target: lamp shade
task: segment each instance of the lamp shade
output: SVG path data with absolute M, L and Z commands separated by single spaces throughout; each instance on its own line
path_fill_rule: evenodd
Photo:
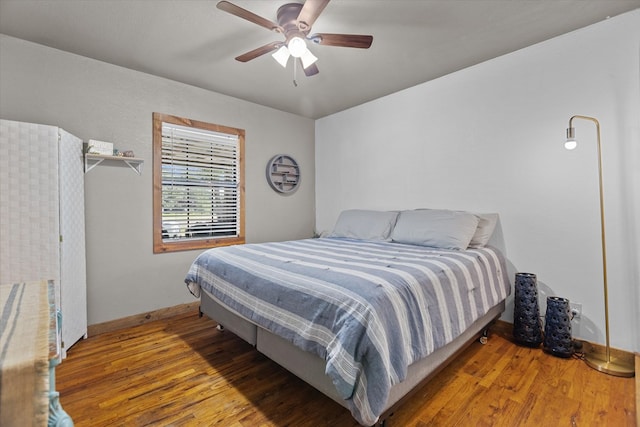
M 290 54 L 288 49 L 287 46 L 283 45 L 283 46 L 279 48 L 276 52 L 272 54 L 272 57 L 282 66 L 286 68 Z
M 303 68 L 306 69 L 317 61 L 318 58 L 316 57 L 307 49 L 304 54 L 300 57 L 302 64 Z

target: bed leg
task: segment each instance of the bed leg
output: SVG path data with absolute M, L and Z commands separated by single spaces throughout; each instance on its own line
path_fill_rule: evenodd
M 489 332 L 488 327 L 484 329 L 483 328 L 482 334 L 479 339 L 479 342 L 484 345 L 485 344 L 488 342 L 488 334 Z
M 381 417 L 375 425 L 374 427 L 389 427 L 393 424 L 392 423 L 390 419 L 393 415 L 393 413 L 391 413 L 389 414 L 383 418 Z
M 198 317 L 201 318 L 203 317 L 203 313 L 201 309 L 201 306 L 199 306 L 199 310 Z

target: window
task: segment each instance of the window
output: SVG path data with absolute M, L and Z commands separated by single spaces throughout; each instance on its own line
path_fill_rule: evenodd
M 153 113 L 153 241 L 154 253 L 198 249 L 244 243 L 244 130 L 181 118 L 173 116 Z

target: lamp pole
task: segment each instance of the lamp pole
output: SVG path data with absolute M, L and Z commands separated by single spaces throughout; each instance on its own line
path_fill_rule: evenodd
M 574 129 L 572 125 L 574 119 L 581 119 L 593 122 L 596 126 L 597 136 L 598 172 L 599 180 L 599 197 L 601 228 L 602 259 L 603 267 L 604 300 L 605 310 L 605 326 L 606 346 L 604 359 L 599 355 L 594 352 L 585 352 L 585 362 L 591 367 L 599 371 L 612 375 L 626 377 L 631 377 L 635 375 L 634 362 L 628 363 L 624 361 L 611 359 L 610 340 L 609 324 L 607 268 L 604 204 L 603 175 L 602 170 L 602 160 L 600 126 L 599 122 L 596 118 L 582 115 L 573 115 L 569 121 L 569 127 L 567 130 L 567 141 L 573 141 L 574 135 Z

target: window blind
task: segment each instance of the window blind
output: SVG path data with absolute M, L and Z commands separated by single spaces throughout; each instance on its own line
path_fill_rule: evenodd
M 239 137 L 235 135 L 182 126 L 162 122 L 162 241 L 172 241 L 186 239 L 237 237 L 240 233 L 239 226 L 240 207 L 239 194 Z

